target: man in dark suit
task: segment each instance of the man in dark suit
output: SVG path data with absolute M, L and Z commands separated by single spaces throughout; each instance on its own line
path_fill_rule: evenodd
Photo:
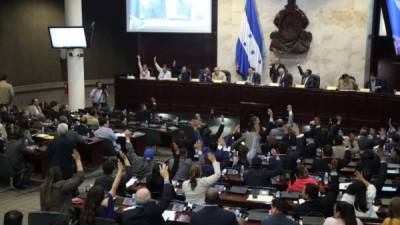
M 168 207 L 172 197 L 172 186 L 169 177 L 168 166 L 164 165 L 160 166 L 160 174 L 164 181 L 164 185 L 161 200 L 157 203 L 151 199 L 150 191 L 146 188 L 142 188 L 137 191 L 135 196 L 136 204 L 136 208 L 128 210 L 122 213 L 122 225 L 165 225 L 166 223 L 162 216 L 163 213 Z
M 293 84 L 293 78 L 292 74 L 288 73 L 286 69 L 282 67 L 278 69 L 279 76 L 277 80 L 277 83 L 282 87 L 291 87 Z
M 251 164 L 252 168 L 248 170 L 244 173 L 244 177 L 243 177 L 246 185 L 251 186 L 270 186 L 271 184 L 271 178 L 276 176 L 282 173 L 282 163 L 280 159 L 276 157 L 277 153 L 275 149 L 273 149 L 272 154 L 274 157 L 269 160 L 270 169 L 262 168 L 262 160 L 258 157 L 254 157 L 252 160 Z
M 369 79 L 365 85 L 365 89 L 366 88 L 370 89 L 371 92 L 376 93 L 382 93 L 387 91 L 386 82 L 383 80 L 377 79 L 376 75 L 372 73 L 371 72 Z
M 240 72 L 239 67 L 239 65 L 237 65 L 237 72 L 243 79 L 246 83 L 247 84 L 254 84 L 259 85 L 261 82 L 261 75 L 259 73 L 255 72 L 255 69 L 251 67 L 249 67 L 247 73 L 245 74 Z
M 316 83 L 312 75 L 312 71 L 310 69 L 306 69 L 306 71 L 304 72 L 300 64 L 298 64 L 297 67 L 301 76 L 302 76 L 301 84 L 304 85 L 305 88 L 317 88 L 316 85 Z
M 204 208 L 197 212 L 192 215 L 190 223 L 192 225 L 205 225 L 203 224 L 212 225 L 237 225 L 238 223 L 235 214 L 222 208 L 218 206 L 219 196 L 218 191 L 214 188 L 209 188 L 206 193 L 205 204 Z
M 264 225 L 299 225 L 298 223 L 291 219 L 287 217 L 287 213 L 289 209 L 289 205 L 286 199 L 278 198 L 272 199 L 271 212 L 272 215 L 263 220 L 261 224 Z
M 328 145 L 322 147 L 321 152 L 321 158 L 319 159 L 314 159 L 313 163 L 310 170 L 312 172 L 318 172 L 323 173 L 328 172 L 330 171 L 329 166 L 331 164 L 333 151 L 332 153 L 332 147 Z M 346 151 L 343 159 L 338 159 L 337 166 L 339 171 L 350 163 L 352 158 L 350 149 L 346 150 Z
M 319 187 L 314 184 L 309 183 L 305 185 L 302 194 L 302 198 L 306 200 L 305 202 L 299 205 L 294 206 L 291 213 L 296 216 L 303 216 L 307 215 L 312 216 L 322 216 L 326 217 L 331 216 L 333 207 L 336 201 L 337 196 L 339 191 L 339 184 L 337 170 L 338 160 L 334 160 L 329 164 L 330 171 L 330 175 L 331 179 L 329 192 L 328 190 L 324 197 L 319 197 Z
M 271 60 L 270 69 L 270 76 L 271 80 L 273 83 L 277 83 L 277 80 L 279 76 L 278 69 L 280 68 L 284 68 L 286 69 L 285 65 L 281 64 L 279 61 L 279 59 L 273 59 Z

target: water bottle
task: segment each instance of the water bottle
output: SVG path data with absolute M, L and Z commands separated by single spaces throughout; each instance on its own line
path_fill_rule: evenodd
M 327 185 L 329 181 L 329 177 L 328 172 L 325 172 L 324 177 L 324 184 Z
M 280 191 L 277 191 L 275 195 L 275 198 L 280 198 Z
M 45 127 L 43 125 L 41 128 L 41 133 L 44 134 L 45 132 Z
M 244 165 L 242 165 L 240 169 L 240 175 L 243 176 L 245 171 Z

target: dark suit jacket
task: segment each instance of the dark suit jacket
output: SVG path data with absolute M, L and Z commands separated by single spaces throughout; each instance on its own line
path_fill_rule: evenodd
M 319 172 L 323 173 L 328 172 L 330 171 L 329 166 L 329 165 L 331 162 L 332 158 L 328 157 L 327 158 L 315 159 L 314 160 L 310 170 L 312 172 Z M 346 166 L 351 162 L 351 152 L 350 150 L 346 150 L 345 155 L 343 159 L 338 159 L 338 163 L 337 167 L 338 171 L 339 171 Z
M 261 75 L 258 73 L 254 73 L 252 78 L 252 82 L 255 84 L 260 84 L 261 82 Z
M 284 78 L 280 80 L 280 86 L 285 87 L 291 87 L 293 84 L 293 78 L 292 74 L 288 73 L 283 77 Z
M 271 157 L 270 162 L 272 168 L 271 170 L 265 169 L 250 169 L 244 173 L 244 180 L 247 186 L 270 186 L 271 184 L 271 178 L 276 176 L 282 173 L 282 164 L 281 160 L 277 160 Z
M 306 83 L 304 83 L 305 79 L 305 74 L 302 68 L 300 67 L 302 66 L 298 66 L 298 69 L 301 76 L 302 77 L 301 84 L 305 85 L 305 88 L 316 88 L 316 83 L 312 75 L 310 75 Z
M 264 225 L 298 225 L 298 223 L 288 218 L 285 214 L 281 213 L 278 213 L 278 214 L 270 216 L 263 220 L 261 224 Z
M 237 225 L 238 223 L 235 216 L 232 212 L 225 210 L 218 206 L 205 206 L 205 207 L 196 213 L 194 213 L 191 217 L 190 225 Z
M 381 93 L 385 92 L 387 88 L 386 87 L 386 82 L 382 80 L 378 79 L 376 79 L 375 83 L 375 87 L 380 86 L 381 88 L 375 90 L 375 93 Z M 367 80 L 369 81 L 365 84 L 365 88 L 366 88 L 370 89 L 371 93 L 373 91 L 371 85 L 371 80 Z
M 153 201 L 150 202 L 145 205 L 137 207 L 134 209 L 128 210 L 122 213 L 122 225 L 165 225 L 166 223 L 162 216 L 163 212 L 168 208 L 172 195 L 172 184 L 165 184 L 163 190 L 162 199 L 157 203 Z
M 276 83 L 279 76 L 278 69 L 278 68 L 282 67 L 286 67 L 282 64 L 277 64 L 279 65 L 273 64 L 275 65 L 271 65 L 270 70 L 270 77 L 272 82 L 275 83 Z
M 61 170 L 63 174 L 63 178 L 66 179 L 71 178 L 74 173 L 73 162 L 72 155 L 71 157 L 72 152 L 77 146 L 77 145 L 76 141 L 71 138 L 66 134 L 67 135 L 62 135 L 58 136 L 53 140 L 49 143 L 47 150 L 48 154 L 48 158 L 50 162 L 50 166 L 58 166 Z

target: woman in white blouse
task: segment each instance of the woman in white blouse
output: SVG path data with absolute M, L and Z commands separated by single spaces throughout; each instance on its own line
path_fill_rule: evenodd
M 376 187 L 368 182 L 359 171 L 356 171 L 355 174 L 357 180 L 352 183 L 347 189 L 341 200 L 349 203 L 353 205 L 355 209 L 356 215 L 358 217 L 377 218 L 378 216 L 374 210 L 373 205 L 376 195 Z
M 186 198 L 186 201 L 195 204 L 204 204 L 205 200 L 205 194 L 208 188 L 212 185 L 218 181 L 221 175 L 220 165 L 217 161 L 214 154 L 208 152 L 208 158 L 212 163 L 214 174 L 207 177 L 201 177 L 201 167 L 197 164 L 192 165 L 189 172 L 190 176 L 189 180 L 184 181 L 182 185 L 183 190 Z

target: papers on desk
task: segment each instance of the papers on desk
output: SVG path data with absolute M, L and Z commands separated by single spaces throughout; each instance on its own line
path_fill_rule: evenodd
M 260 202 L 270 204 L 272 201 L 274 197 L 270 195 L 258 195 L 257 198 L 253 198 L 253 195 L 249 195 L 249 198 L 248 196 L 247 201 Z
M 328 86 L 327 85 L 326 90 L 335 91 L 336 91 L 337 87 L 335 86 Z
M 137 180 L 137 178 L 136 177 L 132 177 L 126 184 L 126 188 L 127 188 L 135 184 Z
M 49 140 L 53 140 L 54 138 L 54 136 L 46 134 L 34 134 L 36 135 L 32 135 L 35 137 L 44 139 Z
M 370 89 L 365 88 L 361 88 L 360 90 L 359 88 L 359 92 L 368 93 L 370 92 Z
M 176 212 L 175 211 L 165 210 L 162 215 L 165 221 L 174 221 L 176 216 Z
M 303 88 L 304 90 L 305 86 L 306 85 L 298 84 L 297 84 L 296 83 L 295 88 Z
M 200 82 L 200 80 L 196 78 L 192 79 L 191 78 L 191 82 Z
M 348 186 L 352 183 L 350 182 L 346 182 L 348 183 L 340 183 L 339 186 L 339 190 L 343 191 L 347 190 Z
M 268 87 L 269 86 L 274 87 L 279 87 L 280 86 L 279 83 L 269 83 Z
M 387 173 L 390 174 L 399 174 L 400 170 L 399 172 L 399 169 L 387 169 Z
M 170 130 L 176 130 L 179 128 L 175 126 L 168 126 L 167 129 Z
M 246 81 L 237 81 L 236 84 L 243 85 L 247 84 L 246 83 Z

